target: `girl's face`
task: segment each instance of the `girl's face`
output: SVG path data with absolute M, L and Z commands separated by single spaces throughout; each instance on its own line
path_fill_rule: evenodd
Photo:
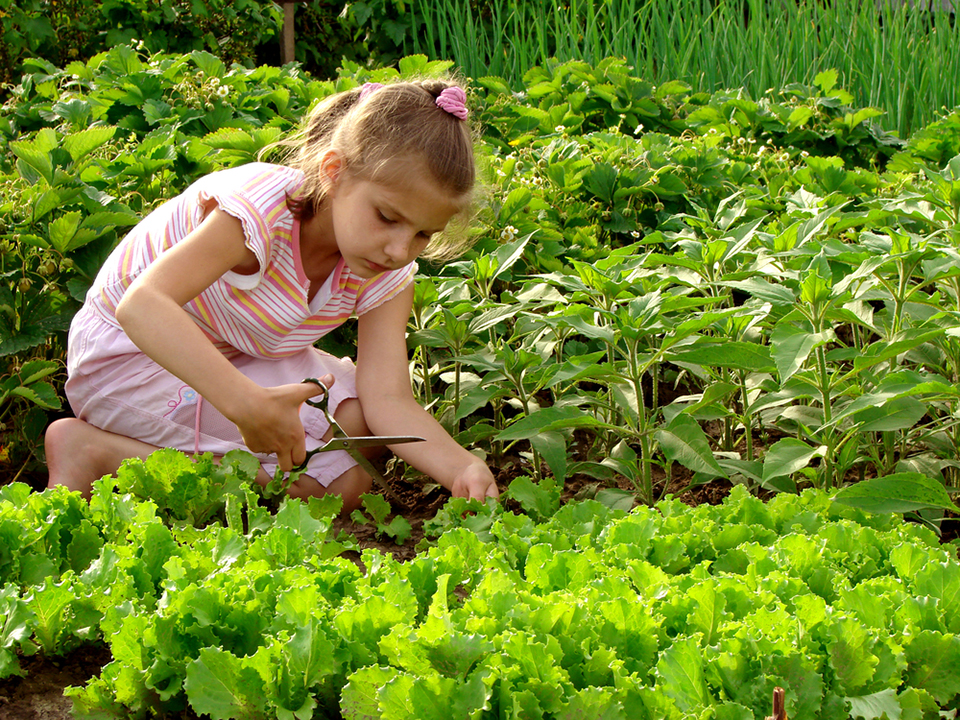
M 451 193 L 438 185 L 426 172 L 415 167 L 393 181 L 375 182 L 356 177 L 342 167 L 335 177 L 327 197 L 331 207 L 333 231 L 340 253 L 351 270 L 365 279 L 407 265 L 421 254 L 434 234 L 442 231 L 454 215 L 462 210 L 465 198 Z

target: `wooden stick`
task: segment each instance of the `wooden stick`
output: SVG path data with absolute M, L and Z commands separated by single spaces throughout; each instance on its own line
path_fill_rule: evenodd
M 282 0 L 284 12 L 283 28 L 282 33 L 281 63 L 284 64 L 295 61 L 294 15 L 295 4 L 295 0 Z
M 787 717 L 785 707 L 785 690 L 780 687 L 775 687 L 772 700 L 773 706 L 773 715 L 766 718 L 765 720 L 788 720 Z

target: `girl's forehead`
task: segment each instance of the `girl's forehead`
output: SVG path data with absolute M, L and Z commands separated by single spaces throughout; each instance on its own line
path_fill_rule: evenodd
M 470 202 L 466 195 L 456 193 L 445 187 L 426 172 L 409 172 L 401 175 L 394 175 L 388 178 L 383 177 L 370 181 L 369 189 L 378 201 L 394 204 L 394 209 L 402 212 L 405 208 L 431 206 L 442 212 L 452 215 L 464 210 Z

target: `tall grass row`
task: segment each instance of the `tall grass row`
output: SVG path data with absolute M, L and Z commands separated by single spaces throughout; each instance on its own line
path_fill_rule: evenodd
M 810 84 L 818 73 L 830 68 L 840 71 L 841 84 L 853 94 L 855 105 L 876 107 L 886 112 L 880 124 L 904 137 L 960 103 L 960 31 L 955 14 L 941 8 L 942 2 L 912 3 L 905 0 L 834 0 L 830 2 L 799 0 L 587 0 L 525 0 L 489 0 L 482 4 L 465 0 L 411 0 L 411 14 L 423 23 L 408 36 L 403 51 L 452 60 L 470 77 L 499 76 L 520 92 L 526 69 L 552 61 L 582 60 L 594 66 L 605 57 L 624 57 L 643 78 L 655 83 L 682 79 L 698 90 L 712 92 L 728 88 L 744 88 L 754 99 L 794 83 Z

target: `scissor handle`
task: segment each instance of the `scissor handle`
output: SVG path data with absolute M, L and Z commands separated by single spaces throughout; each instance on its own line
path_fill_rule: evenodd
M 325 413 L 327 412 L 327 403 L 329 396 L 329 389 L 323 382 L 316 378 L 305 378 L 300 382 L 305 383 L 312 383 L 320 387 L 323 391 L 323 396 L 320 401 L 315 401 L 311 399 L 307 399 L 305 402 L 311 406 L 320 409 Z

